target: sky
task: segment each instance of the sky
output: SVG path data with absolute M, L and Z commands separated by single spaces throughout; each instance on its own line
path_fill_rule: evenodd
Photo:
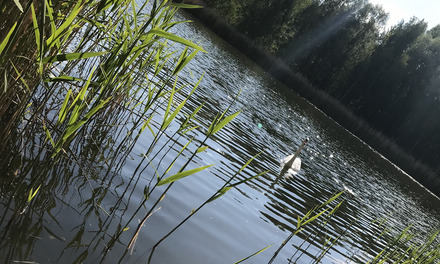
M 403 19 L 407 22 L 411 17 L 415 16 L 420 19 L 424 19 L 428 24 L 428 29 L 440 24 L 440 0 L 369 0 L 370 3 L 382 5 L 385 11 L 389 13 L 389 19 L 388 24 L 389 26 L 394 25 L 401 21 Z

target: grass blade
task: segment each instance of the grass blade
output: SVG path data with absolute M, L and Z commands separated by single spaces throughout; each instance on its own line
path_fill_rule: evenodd
M 28 202 L 29 202 L 35 197 L 39 190 L 41 186 L 41 184 L 34 192 L 32 187 L 31 189 L 28 196 Z
M 211 135 L 215 134 L 216 133 L 220 130 L 237 116 L 241 111 L 239 111 L 231 115 L 226 117 L 221 121 L 215 125 L 211 126 L 209 130 L 208 129 L 208 134 Z
M 158 36 L 171 40 L 193 48 L 199 51 L 206 52 L 204 49 L 197 45 L 183 38 L 177 36 L 168 32 L 161 30 L 157 29 L 153 29 L 148 32 Z
M 217 194 L 208 200 L 207 203 L 209 203 L 219 198 L 225 194 L 226 194 L 226 192 L 230 190 L 233 187 L 228 186 L 226 187 L 225 187 L 218 191 Z
M 52 34 L 46 41 L 46 45 L 47 45 L 49 49 L 53 46 L 56 42 L 66 30 L 73 30 L 74 27 L 72 23 L 77 16 L 81 10 L 83 5 L 82 6 L 82 1 L 78 1 L 76 5 L 74 7 L 72 11 L 59 28 L 54 32 Z
M 17 23 L 16 21 L 12 27 L 5 38 L 0 45 L 0 55 L 2 54 L 5 48 L 9 41 L 10 37 L 14 31 L 16 27 Z
M 157 185 L 159 186 L 174 182 L 178 180 L 196 173 L 206 169 L 214 165 L 215 164 L 211 164 L 211 165 L 204 166 L 193 169 L 188 170 L 186 171 L 180 172 L 176 174 L 161 180 L 162 181 L 159 181 Z
M 18 0 L 14 0 L 14 2 L 18 8 L 23 14 L 23 11 L 24 13 L 23 8 L 19 1 Z
M 44 63 L 50 63 L 62 61 L 66 61 L 84 59 L 99 56 L 109 53 L 107 52 L 85 52 L 81 53 L 74 53 L 64 54 L 60 54 L 53 56 L 43 58 L 42 61 Z
M 199 153 L 205 151 L 208 147 L 209 146 L 205 146 L 198 148 L 196 152 L 197 153 Z
M 256 252 L 251 255 L 236 262 L 233 264 L 237 264 L 242 262 L 252 257 L 261 253 L 271 247 L 273 245 L 270 245 Z
M 40 35 L 40 31 L 39 29 L 36 15 L 33 3 L 32 2 L 31 7 L 32 17 L 34 29 L 36 41 L 37 47 L 39 54 L 41 54 L 41 48 L 40 43 L 41 45 Z
M 67 105 L 69 101 L 70 97 L 72 93 L 72 91 L 73 90 L 69 89 L 65 97 L 65 99 L 61 108 L 59 115 L 59 123 L 63 123 L 64 120 L 66 116 L 67 112 Z

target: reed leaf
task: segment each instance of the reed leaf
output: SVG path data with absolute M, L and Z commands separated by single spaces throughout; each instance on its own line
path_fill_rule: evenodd
M 238 261 L 233 264 L 236 264 L 240 263 L 252 257 L 261 253 L 271 247 L 273 245 L 268 245 L 270 246 L 267 246 L 264 248 L 254 253 L 249 256 Z
M 33 3 L 31 5 L 31 9 L 33 24 L 36 41 L 37 49 L 40 55 L 41 52 L 42 54 L 41 47 L 40 30 L 39 29 L 36 15 Z
M 185 49 L 185 52 L 183 52 L 181 57 L 178 62 L 177 65 L 174 70 L 172 74 L 175 75 L 179 73 L 195 56 L 198 52 L 198 50 L 193 51 L 190 55 L 186 56 L 188 48 L 187 46 Z
M 88 120 L 106 105 L 111 99 L 111 97 L 110 97 L 105 100 L 101 100 L 99 104 L 93 108 L 79 121 L 73 124 L 67 128 L 63 137 L 62 138 L 63 142 L 66 142 L 73 134 L 77 132 L 79 128 L 83 126 Z
M 9 41 L 9 40 L 17 25 L 17 22 L 15 22 L 11 29 L 10 29 L 8 33 L 0 45 L 0 54 L 1 56 L 5 48 Z
M 172 122 L 183 107 L 185 105 L 186 101 L 186 99 L 185 98 L 179 105 L 166 119 L 163 123 L 161 129 L 164 129 L 169 126 L 171 122 Z
M 70 99 L 71 93 L 72 95 L 72 91 L 73 90 L 69 89 L 65 97 L 65 99 L 62 105 L 59 115 L 59 119 L 58 121 L 60 124 L 63 123 L 64 120 L 66 116 L 67 112 L 67 106 Z
M 204 170 L 214 165 L 215 164 L 210 164 L 212 165 L 208 165 L 185 171 L 177 173 L 178 174 L 173 175 L 161 180 L 156 184 L 159 186 L 174 182 L 183 178 L 191 175 Z
M 338 193 L 329 199 L 325 202 L 323 203 L 321 207 L 323 207 L 329 204 L 333 201 L 335 200 L 345 192 L 346 191 L 342 191 Z
M 209 203 L 219 198 L 228 192 L 232 187 L 231 186 L 228 186 L 224 187 L 218 191 L 216 195 L 210 198 L 207 202 L 208 203 Z
M 49 20 L 51 28 L 51 34 L 55 34 L 56 32 L 56 26 L 54 16 L 53 14 L 54 12 L 51 6 L 52 6 L 52 2 L 51 4 L 50 0 L 45 0 L 46 4 L 47 15 L 49 18 Z M 57 38 L 57 41 L 54 43 L 56 44 L 58 49 L 60 48 L 60 43 Z
M 219 131 L 226 125 L 236 117 L 241 111 L 239 111 L 227 117 L 226 117 L 219 122 L 216 122 L 214 121 L 209 128 L 207 133 L 209 134 L 207 135 L 213 135 Z
M 41 186 L 41 184 L 34 192 L 32 187 L 29 193 L 27 201 L 30 202 L 31 202 L 31 200 L 35 197 L 39 190 Z
M 82 81 L 88 81 L 84 79 L 71 76 L 63 75 L 61 75 L 56 77 L 51 77 L 44 79 L 43 78 L 43 82 L 65 82 Z M 90 85 L 94 86 L 98 86 L 100 85 L 96 82 L 92 81 L 91 80 Z
M 183 38 L 177 36 L 173 34 L 160 29 L 151 29 L 149 32 L 149 33 L 154 34 L 161 37 L 168 39 L 172 41 L 177 42 L 195 49 L 199 51 L 206 52 L 203 48 Z
M 54 33 L 53 31 L 52 34 L 46 41 L 46 45 L 48 46 L 48 50 L 49 49 L 55 45 L 58 41 L 61 36 L 68 30 L 72 30 L 74 26 L 73 25 L 73 21 L 74 21 L 84 5 L 83 3 L 82 5 L 82 1 L 78 1 L 74 7 L 73 7 L 71 12 L 59 28 L 56 29 Z
M 200 153 L 206 150 L 207 148 L 208 150 L 208 146 L 201 146 L 203 147 L 199 147 L 196 152 L 196 153 Z
M 309 223 L 315 220 L 321 216 L 327 211 L 328 211 L 328 209 L 324 209 L 324 210 L 320 212 L 312 217 L 306 220 L 301 222 L 301 226 L 304 226 Z
M 60 54 L 48 57 L 44 57 L 42 60 L 43 63 L 50 63 L 63 61 L 78 60 L 83 59 L 100 56 L 108 53 L 110 52 L 81 52 L 83 53 L 78 53 Z
M 22 5 L 20 4 L 19 0 L 14 0 L 14 2 L 18 8 L 22 13 L 24 12 L 23 9 Z
M 181 149 L 177 155 L 174 159 L 170 164 L 164 174 L 164 175 L 168 173 L 174 165 L 177 160 L 178 157 L 182 154 L 184 150 L 186 150 L 188 146 L 189 146 L 191 142 L 192 144 L 193 139 L 190 139 Z M 159 182 L 162 179 L 158 177 Z M 182 168 L 181 170 L 183 170 Z
M 56 145 L 52 137 L 50 132 L 45 125 L 44 123 L 43 126 L 43 130 L 45 131 L 46 137 L 46 141 L 48 138 L 53 148 L 57 147 L 56 146 Z

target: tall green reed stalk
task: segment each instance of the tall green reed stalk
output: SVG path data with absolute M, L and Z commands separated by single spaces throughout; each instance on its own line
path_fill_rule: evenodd
M 331 218 L 334 213 L 335 213 L 342 203 L 343 201 L 340 202 L 330 210 L 327 206 L 343 194 L 345 192 L 340 192 L 327 200 L 323 203 L 308 211 L 301 219 L 298 215 L 297 224 L 295 229 L 282 243 L 275 252 L 271 258 L 268 263 L 273 263 L 279 253 L 293 237 L 297 235 L 304 230 L 305 226 L 306 226 L 320 218 L 324 217 L 327 218 Z
M 388 263 L 422 263 L 426 264 L 433 263 L 440 263 L 440 245 L 438 241 L 438 237 L 439 231 L 434 232 L 426 237 L 425 239 L 421 238 L 416 234 L 411 231 L 411 225 L 395 236 L 388 239 L 387 242 L 381 251 L 376 255 L 371 258 L 368 262 L 369 264 Z

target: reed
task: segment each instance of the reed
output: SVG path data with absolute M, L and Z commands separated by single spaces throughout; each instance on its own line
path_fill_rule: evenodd
M 15 204 L 11 222 L 24 217 L 34 218 L 40 223 L 30 234 L 41 234 L 43 215 L 34 216 L 34 209 L 55 203 L 49 193 L 63 184 L 66 192 L 70 182 L 83 174 L 84 180 L 80 189 L 90 185 L 91 195 L 82 204 L 85 217 L 104 213 L 103 221 L 99 215 L 102 237 L 98 236 L 78 253 L 75 262 L 82 262 L 99 245 L 105 244 L 102 261 L 106 258 L 107 252 L 121 236 L 129 232 L 129 225 L 136 215 L 141 214 L 146 203 L 151 203 L 151 209 L 133 235 L 133 239 L 128 245 L 132 247 L 141 227 L 176 181 L 207 169 L 212 165 L 194 167 L 193 158 L 208 148 L 206 142 L 237 116 L 240 112 L 230 113 L 230 107 L 217 115 L 210 125 L 205 126 L 205 139 L 200 141 L 189 135 L 193 131 L 202 129 L 195 118 L 203 104 L 187 115 L 182 113 L 201 80 L 190 87 L 180 82 L 178 76 L 181 71 L 198 52 L 205 52 L 202 47 L 171 33 L 170 29 L 183 21 L 174 21 L 174 15 L 181 8 L 197 8 L 197 6 L 173 3 L 169 1 L 147 1 L 140 7 L 133 1 L 82 1 L 61 3 L 56 5 L 47 0 L 36 5 L 30 0 L 21 11 L 21 19 L 12 25 L 0 45 L 0 71 L 5 80 L 0 101 L 5 103 L 0 114 L 1 122 L 6 124 L 1 132 L 7 136 L 1 146 L 2 151 L 10 144 L 24 157 L 14 172 L 18 177 L 9 179 L 12 188 L 9 194 L 11 204 Z M 141 135 L 147 132 L 151 134 L 152 142 L 147 142 L 137 167 L 113 207 L 107 209 L 100 203 L 112 193 L 104 185 L 111 186 L 115 176 L 122 168 Z M 156 173 L 144 190 L 144 199 L 128 221 L 120 224 L 114 229 L 116 210 L 128 210 L 122 200 L 133 195 L 130 185 L 137 184 L 143 171 L 153 167 Z M 232 183 L 233 179 L 250 163 L 251 159 L 209 199 L 158 242 L 156 247 L 203 206 L 225 194 L 230 189 L 262 174 Z M 165 170 L 159 172 L 156 168 L 171 151 L 166 148 L 169 142 L 176 142 L 176 138 L 185 137 L 189 139 Z M 98 187 L 93 187 L 95 180 L 80 171 L 94 163 L 101 164 L 99 168 L 106 171 Z M 65 246 L 65 250 L 80 244 L 86 228 L 84 224 L 77 227 L 77 232 Z M 20 34 L 30 36 L 32 50 L 20 54 Z M 19 72 L 18 63 L 24 56 L 28 65 L 25 72 Z M 73 165 L 77 168 L 75 173 L 60 173 Z M 176 160 L 186 159 L 182 167 L 175 169 Z M 157 190 L 160 194 L 156 200 L 149 200 Z M 52 236 L 63 240 L 53 231 L 45 228 Z M 96 148 L 96 153 L 88 153 L 85 149 Z M 26 199 L 20 200 L 20 193 L 27 193 Z M 180 123 L 179 128 L 173 133 L 168 132 Z M 105 234 L 114 233 L 109 242 Z M 30 25 L 26 33 L 19 30 Z M 22 145 L 13 145 L 17 138 Z M 4 214 L 1 220 L 6 220 L 9 214 Z M 10 234 L 7 226 L 3 235 Z M 108 142 L 108 137 L 116 139 Z

